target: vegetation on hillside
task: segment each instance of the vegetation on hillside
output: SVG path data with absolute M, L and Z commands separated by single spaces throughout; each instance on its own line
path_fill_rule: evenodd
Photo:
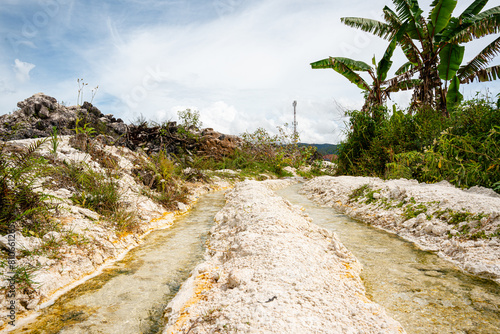
M 457 0 L 436 0 L 431 3 L 429 15 L 425 18 L 417 0 L 393 0 L 395 10 L 388 7 L 383 8 L 384 22 L 363 18 L 347 17 L 340 19 L 347 25 L 371 33 L 388 41 L 389 45 L 378 64 L 373 57 L 373 67 L 363 62 L 341 57 L 331 57 L 312 63 L 312 68 L 331 68 L 365 91 L 365 103 L 361 111 L 348 111 L 349 121 L 345 140 L 339 149 L 337 174 L 365 175 L 393 178 L 405 177 L 427 182 L 446 180 L 458 186 L 467 187 L 478 185 L 493 188 L 500 193 L 500 103 L 491 96 L 480 96 L 465 102 L 459 90 L 460 85 L 476 80 L 483 82 L 495 80 L 500 77 L 500 65 L 488 66 L 500 50 L 500 38 L 496 38 L 467 63 L 463 64 L 465 43 L 500 32 L 500 5 L 483 11 L 489 0 L 474 0 L 457 18 L 452 15 L 457 4 Z M 412 102 L 408 109 L 387 108 L 386 103 L 391 93 L 413 88 Z M 392 55 L 397 47 L 401 48 L 408 60 L 395 71 L 394 77 L 387 79 L 393 64 Z M 361 76 L 362 71 L 368 73 L 373 81 L 370 85 Z

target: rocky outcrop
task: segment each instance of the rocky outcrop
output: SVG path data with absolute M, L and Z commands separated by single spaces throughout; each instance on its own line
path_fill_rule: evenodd
M 318 203 L 333 207 L 351 217 L 367 223 L 373 226 L 398 235 L 416 244 L 421 249 L 435 251 L 442 257 L 456 264 L 464 271 L 500 282 L 500 197 L 493 191 L 483 188 L 475 187 L 468 190 L 461 190 L 445 181 L 435 184 L 420 183 L 414 180 L 382 180 L 378 178 L 343 176 L 337 177 L 324 176 L 311 180 L 304 185 L 303 192 Z
M 56 99 L 42 93 L 38 93 L 18 103 L 19 109 L 10 114 L 0 116 L 0 141 L 47 137 L 52 136 L 54 126 L 59 135 L 68 135 L 89 131 L 94 135 L 102 134 L 113 138 L 116 145 L 124 146 L 134 151 L 140 148 L 149 154 L 157 153 L 162 150 L 169 154 L 187 154 L 186 159 L 192 159 L 196 156 L 204 156 L 220 160 L 233 154 L 235 149 L 242 145 L 242 139 L 236 136 L 219 133 L 210 128 L 200 130 L 194 127 L 185 129 L 174 122 L 166 122 L 162 124 L 152 125 L 145 121 L 137 124 L 125 124 L 121 119 L 117 119 L 111 114 L 104 115 L 101 111 L 90 103 L 84 102 L 82 106 L 73 106 L 67 107 L 58 103 Z
M 95 107 L 86 101 L 82 106 L 75 106 L 67 107 L 59 104 L 55 98 L 46 95 L 42 93 L 39 93 L 18 103 L 19 109 L 10 114 L 0 116 L 0 139 L 5 140 L 10 140 L 45 137 L 51 136 L 54 127 L 56 127 L 60 135 L 67 135 L 75 133 L 75 128 L 79 127 L 83 128 L 86 124 L 87 128 L 93 128 L 96 132 L 118 137 L 127 131 L 127 127 L 121 119 L 116 119 L 111 115 L 104 115 Z
M 198 145 L 198 151 L 203 155 L 218 159 L 231 156 L 236 148 L 240 147 L 244 141 L 242 139 L 236 136 L 223 134 L 215 131 L 211 128 L 207 128 L 202 131 L 200 139 Z
M 168 122 L 163 124 L 154 126 L 148 126 L 147 124 L 131 125 L 124 139 L 121 143 L 132 150 L 136 150 L 139 148 L 149 153 L 156 153 L 162 150 L 169 154 L 187 153 L 184 158 L 193 159 L 194 155 L 220 160 L 224 157 L 231 156 L 236 148 L 240 147 L 242 143 L 242 139 L 236 136 L 223 134 L 215 131 L 211 128 L 199 130 L 193 127 L 188 129 L 185 129 L 174 122 Z
M 311 223 L 309 218 L 297 207 L 277 196 L 263 184 L 256 181 L 247 181 L 238 185 L 226 195 L 227 205 L 215 217 L 216 225 L 211 231 L 207 242 L 206 261 L 196 267 L 191 276 L 167 307 L 168 324 L 164 333 L 339 333 L 405 333 L 400 324 L 388 316 L 382 307 L 366 298 L 364 287 L 360 278 L 361 264 L 342 244 L 334 234 Z

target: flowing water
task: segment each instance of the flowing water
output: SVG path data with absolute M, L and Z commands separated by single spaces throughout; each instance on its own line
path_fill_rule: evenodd
M 432 253 L 419 250 L 412 244 L 396 236 L 355 221 L 331 208 L 321 207 L 297 192 L 302 185 L 298 184 L 276 192 L 281 196 L 287 199 L 292 203 L 303 207 L 316 224 L 336 232 L 342 242 L 358 259 L 365 266 L 361 276 L 366 287 L 368 297 L 383 306 L 391 316 L 400 322 L 409 334 L 429 333 L 489 333 L 500 333 L 500 286 L 491 281 L 475 278 L 459 271 L 456 267 Z
M 500 288 L 496 283 L 463 274 L 452 265 L 429 252 L 422 251 L 398 237 L 357 222 L 330 208 L 320 207 L 297 192 L 302 185 L 295 185 L 276 192 L 293 203 L 304 207 L 316 224 L 336 232 L 344 244 L 351 250 L 364 266 L 362 274 L 368 297 L 385 307 L 389 314 L 400 322 L 410 334 L 423 333 L 500 333 Z M 162 314 L 164 308 L 197 263 L 202 260 L 204 241 L 215 214 L 224 204 L 223 194 L 219 192 L 203 196 L 190 213 L 178 219 L 172 228 L 151 233 L 142 245 L 129 252 L 126 257 L 100 275 L 79 286 L 60 298 L 54 305 L 44 310 L 42 315 L 34 322 L 13 333 L 106 333 L 159 333 L 163 327 Z
M 148 333 L 159 333 L 163 327 L 162 318 L 164 308 L 173 297 L 196 264 L 202 262 L 204 245 L 208 230 L 212 226 L 214 214 L 221 209 L 225 202 L 222 191 L 202 196 L 199 201 L 189 213 L 177 219 L 173 227 L 153 232 L 146 237 L 142 245 L 130 251 L 123 260 L 118 262 L 98 276 L 77 287 L 58 299 L 54 305 L 44 310 L 42 315 L 34 322 L 13 333 L 101 333 L 105 334 Z

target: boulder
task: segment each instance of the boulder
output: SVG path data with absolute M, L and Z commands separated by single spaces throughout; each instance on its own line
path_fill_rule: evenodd
M 38 93 L 16 104 L 19 109 L 10 114 L 0 116 L 0 139 L 5 140 L 12 140 L 33 138 L 50 137 L 53 131 L 53 127 L 56 127 L 59 135 L 70 135 L 75 133 L 77 120 L 79 120 L 78 127 L 83 127 L 86 123 L 88 128 L 93 128 L 95 131 L 117 137 L 123 135 L 126 130 L 126 126 L 121 119 L 116 119 L 111 115 L 104 115 L 95 107 L 90 103 L 86 102 L 81 106 L 75 106 L 67 107 L 58 103 L 54 97 L 48 96 L 42 93 Z

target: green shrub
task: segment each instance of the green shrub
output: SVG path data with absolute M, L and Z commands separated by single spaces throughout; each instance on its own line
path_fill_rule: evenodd
M 48 230 L 50 226 L 49 211 L 53 206 L 47 201 L 51 197 L 41 192 L 35 190 L 38 179 L 44 175 L 49 168 L 46 160 L 36 154 L 40 147 L 44 144 L 46 140 L 39 140 L 24 149 L 12 149 L 9 153 L 5 143 L 0 146 L 0 234 L 5 234 L 14 228 L 23 230 L 24 234 L 28 233 L 39 235 Z
M 75 166 L 69 166 L 68 170 L 73 178 L 76 190 L 71 199 L 74 203 L 97 212 L 105 216 L 108 216 L 117 209 L 120 197 L 116 180 L 115 180 L 108 175 L 97 172 L 83 163 Z
M 425 182 L 438 182 L 445 179 L 458 186 L 467 187 L 478 185 L 500 190 L 500 112 L 497 106 L 487 98 L 477 98 L 465 102 L 450 111 L 450 117 L 446 118 L 431 110 L 422 109 L 413 114 L 394 109 L 391 115 L 386 112 L 381 112 L 378 118 L 373 118 L 368 112 L 350 111 L 346 114 L 350 117 L 346 140 L 340 145 L 337 174 L 373 176 L 388 178 L 410 178 Z

